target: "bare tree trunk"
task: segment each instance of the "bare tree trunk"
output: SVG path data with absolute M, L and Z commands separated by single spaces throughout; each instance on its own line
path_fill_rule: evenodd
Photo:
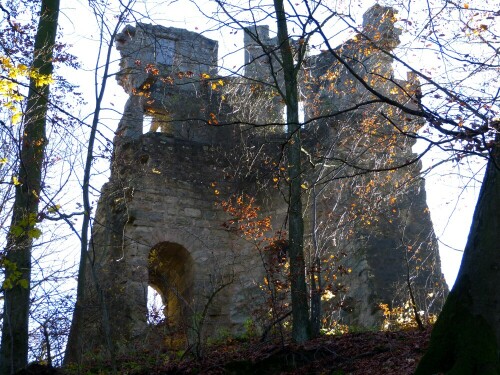
M 10 232 L 8 237 L 6 251 L 6 280 L 11 280 L 13 285 L 5 290 L 4 310 L 0 354 L 0 374 L 11 374 L 21 369 L 27 365 L 28 353 L 28 328 L 30 301 L 31 256 L 33 240 L 33 230 L 36 223 L 41 186 L 43 165 L 46 143 L 46 116 L 48 107 L 49 85 L 36 86 L 36 80 L 32 78 L 30 82 L 26 111 L 24 117 L 24 128 L 20 155 L 19 178 L 20 184 L 16 186 L 15 198 Z M 35 40 L 32 69 L 42 75 L 49 75 L 53 72 L 52 58 L 58 24 L 59 0 L 42 0 L 40 17 Z M 20 276 L 16 276 L 16 272 L 20 272 Z
M 319 337 L 321 328 L 322 311 L 321 304 L 322 287 L 321 274 L 321 261 L 317 235 L 317 199 L 318 195 L 316 191 L 316 182 L 312 188 L 312 193 L 313 199 L 311 216 L 312 214 L 312 231 L 311 235 L 312 241 L 311 267 L 310 271 L 311 305 L 311 337 Z
M 297 76 L 298 71 L 295 67 L 292 48 L 290 44 L 287 27 L 286 16 L 282 0 L 275 0 L 274 5 L 277 19 L 278 39 L 281 54 L 286 94 L 285 95 L 289 139 L 288 148 L 288 174 L 290 181 L 289 216 L 289 250 L 291 281 L 292 311 L 293 326 L 292 331 L 293 339 L 298 342 L 304 342 L 310 338 L 310 326 L 307 289 L 305 277 L 305 264 L 303 247 L 304 239 L 304 227 L 302 213 L 301 188 L 301 125 L 299 121 L 298 89 Z
M 500 227 L 500 151 L 499 136 L 488 164 L 479 196 L 461 266 L 455 285 L 450 293 L 432 333 L 430 347 L 418 366 L 416 375 L 424 375 L 445 372 L 451 374 L 500 374 L 498 351 L 500 340 L 500 249 L 499 245 Z
M 312 337 L 319 337 L 321 328 L 321 287 L 321 260 L 318 254 L 314 254 L 310 273 L 311 287 L 311 333 Z

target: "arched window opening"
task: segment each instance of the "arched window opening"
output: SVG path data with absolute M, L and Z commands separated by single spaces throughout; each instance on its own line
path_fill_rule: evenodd
M 171 115 L 166 112 L 162 112 L 155 108 L 146 108 L 145 113 L 143 127 L 143 133 L 150 132 L 159 132 L 167 134 L 173 137 L 174 133 L 174 125 L 171 120 L 172 119 Z

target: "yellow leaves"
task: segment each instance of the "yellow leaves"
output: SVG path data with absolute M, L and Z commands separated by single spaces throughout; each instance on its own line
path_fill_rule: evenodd
M 221 88 L 224 84 L 223 80 L 221 79 L 218 80 L 213 82 L 212 81 L 211 86 L 212 90 L 217 90 L 218 86 L 221 86 Z
M 19 180 L 16 176 L 12 176 L 12 183 L 16 186 L 17 186 L 21 184 Z
M 46 85 L 52 84 L 54 81 L 51 75 L 44 75 L 34 71 L 30 71 L 30 77 L 34 80 L 36 88 L 37 87 L 42 87 Z
M 152 171 L 154 174 L 161 174 L 161 171 L 157 170 L 159 169 L 153 168 Z
M 0 66 L 5 70 L 9 70 L 9 71 L 13 69 L 14 67 L 14 66 L 11 62 L 9 58 L 5 56 L 0 56 Z M 9 75 L 10 77 L 10 74 Z
M 202 73 L 201 76 L 202 79 L 209 79 L 210 77 L 210 75 L 206 73 Z
M 16 64 L 11 61 L 11 59 L 5 56 L 0 56 L 0 72 L 1 76 L 0 81 L 0 104 L 11 113 L 11 120 L 14 125 L 22 119 L 22 113 L 19 107 L 19 103 L 25 98 L 19 93 L 18 81 L 29 77 L 34 83 L 36 87 L 41 87 L 53 83 L 53 79 L 51 75 L 40 74 L 36 69 L 31 69 L 23 64 Z
M 384 321 L 382 326 L 383 330 L 389 331 L 392 330 L 397 330 L 415 328 L 417 327 L 417 323 L 415 317 L 414 305 L 410 301 L 406 301 L 402 306 L 395 306 L 390 308 L 388 304 L 384 304 L 380 303 L 379 308 L 381 309 L 384 316 Z M 431 314 L 427 319 L 432 324 L 435 320 L 436 316 Z M 419 311 L 418 314 L 422 320 L 424 314 L 423 311 Z
M 5 158 L 0 158 L 0 165 L 6 164 L 8 161 L 8 159 L 4 157 Z
M 48 210 L 49 213 L 55 213 L 59 211 L 61 207 L 61 205 L 60 204 L 56 204 L 56 205 L 49 207 Z
M 322 328 L 321 330 L 322 334 L 327 335 L 343 335 L 349 333 L 349 329 L 350 329 L 348 325 L 341 324 L 335 321 L 334 321 L 331 327 L 327 328 Z
M 12 115 L 11 120 L 13 125 L 19 123 L 22 118 L 23 114 L 21 112 L 15 111 Z
M 324 301 L 328 301 L 332 299 L 333 298 L 335 298 L 335 294 L 334 294 L 329 290 L 325 290 L 321 296 L 321 300 Z

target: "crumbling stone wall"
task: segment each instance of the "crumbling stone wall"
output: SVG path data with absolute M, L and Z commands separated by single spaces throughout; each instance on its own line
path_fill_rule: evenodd
M 103 187 L 95 218 L 91 251 L 92 272 L 87 275 L 87 294 L 85 301 L 86 323 L 73 329 L 72 335 L 81 335 L 80 346 L 67 349 L 71 361 L 103 344 L 101 301 L 105 303 L 110 320 L 110 335 L 117 351 L 142 341 L 147 328 L 147 286 L 152 286 L 164 296 L 169 323 L 193 336 L 200 330 L 199 323 L 204 321 L 203 335 L 216 335 L 221 329 L 239 333 L 255 308 L 263 303 L 258 286 L 265 276 L 262 261 L 253 244 L 220 225 L 230 219 L 217 202 L 242 192 L 256 197 L 264 216 L 271 216 L 274 229 L 286 229 L 286 180 L 282 171 L 287 166 L 280 149 L 286 142 L 285 126 L 279 124 L 283 106 L 273 91 L 258 85 L 270 63 L 268 53 L 274 42 L 265 26 L 253 30 L 262 43 L 245 35 L 247 80 L 217 77 L 217 42 L 185 30 L 140 24 L 126 27 L 116 40 L 122 56 L 119 82 L 130 96 L 115 136 L 111 180 Z M 377 45 L 389 51 L 398 44 L 398 30 L 394 28 L 393 9 L 376 5 L 365 14 L 364 33 L 334 50 L 309 57 L 302 78 L 306 124 L 303 128 L 306 162 L 304 166 L 304 199 L 307 249 L 310 269 L 322 269 L 321 277 L 329 276 L 340 287 L 333 299 L 339 308 L 342 322 L 368 328 L 380 324 L 379 302 L 400 304 L 408 299 L 408 282 L 413 287 L 420 308 L 440 308 L 446 288 L 440 269 L 438 250 L 426 204 L 424 184 L 418 177 L 420 165 L 411 150 L 414 141 L 402 133 L 415 133 L 423 122 L 382 101 L 384 97 L 418 109 L 418 83 L 411 75 L 407 81 L 393 80 L 392 61 Z M 144 116 L 154 117 L 151 132 L 143 132 Z M 274 123 L 273 130 L 248 125 Z M 335 258 L 327 268 L 313 264 Z M 409 162 L 407 167 L 394 170 L 389 168 Z M 335 266 L 348 271 L 335 275 Z M 219 126 L 224 123 L 239 123 L 243 125 Z
M 326 51 L 309 58 L 304 90 L 306 97 L 306 142 L 311 155 L 321 155 L 326 164 L 318 157 L 308 177 L 309 184 L 318 183 L 324 188 L 316 199 L 320 200 L 317 216 L 323 218 L 335 216 L 341 229 L 333 227 L 328 232 L 337 246 L 337 253 L 347 254 L 344 265 L 352 271 L 344 282 L 348 286 L 340 316 L 348 323 L 363 327 L 376 325 L 380 318 L 377 312 L 379 301 L 401 305 L 410 299 L 409 290 L 410 284 L 419 310 L 438 312 L 447 289 L 441 273 L 437 242 L 434 235 L 426 201 L 424 181 L 418 177 L 422 165 L 412 150 L 416 140 L 413 136 L 425 123 L 420 119 L 387 102 L 397 103 L 411 110 L 419 110 L 418 94 L 419 84 L 411 72 L 406 81 L 395 79 L 390 53 L 399 43 L 400 30 L 394 27 L 395 15 L 393 9 L 375 5 L 364 14 L 363 32 L 332 51 Z M 391 170 L 395 166 L 406 166 Z
M 160 129 L 163 133 L 171 135 L 177 138 L 195 141 L 216 142 L 227 138 L 222 136 L 217 139 L 217 129 L 204 126 L 211 113 L 218 113 L 219 109 L 213 106 L 221 104 L 211 87 L 211 83 L 217 74 L 217 42 L 193 32 L 176 28 L 169 28 L 139 23 L 136 27 L 128 26 L 118 35 L 116 47 L 121 52 L 120 72 L 117 78 L 118 82 L 130 96 L 126 108 L 126 112 L 119 126 L 119 134 L 123 137 L 136 137 L 143 133 L 142 125 L 144 116 L 152 118 L 151 131 Z

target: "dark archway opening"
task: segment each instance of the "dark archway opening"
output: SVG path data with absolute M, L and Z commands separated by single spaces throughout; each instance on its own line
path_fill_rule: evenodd
M 193 295 L 193 273 L 194 263 L 190 254 L 185 248 L 178 244 L 169 242 L 163 242 L 156 245 L 150 250 L 149 257 L 149 286 L 148 295 L 151 288 L 158 293 L 161 298 L 163 305 L 163 314 L 165 318 L 165 323 L 172 328 L 181 328 L 186 327 L 190 320 Z

